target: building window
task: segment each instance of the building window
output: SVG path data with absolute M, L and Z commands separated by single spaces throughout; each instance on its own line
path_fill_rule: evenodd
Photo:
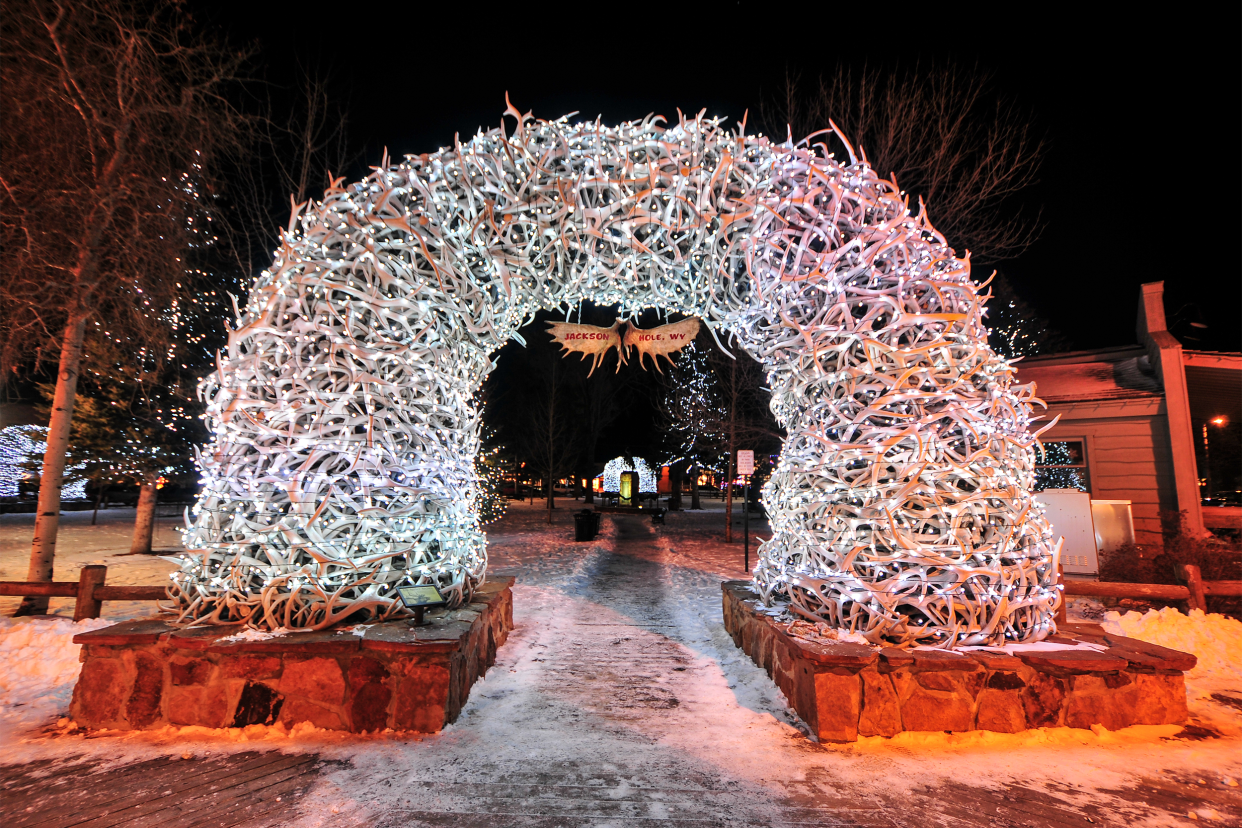
M 1048 489 L 1075 489 L 1090 493 L 1090 489 L 1084 440 L 1064 440 L 1043 442 L 1043 452 L 1036 451 L 1035 490 L 1040 491 Z

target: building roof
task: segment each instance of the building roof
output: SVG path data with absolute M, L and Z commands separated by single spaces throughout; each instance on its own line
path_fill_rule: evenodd
M 1137 345 L 1125 348 L 1112 348 L 1028 358 L 1017 363 L 1018 381 L 1024 383 L 1035 382 L 1037 396 L 1049 403 L 1161 397 L 1161 387 L 1145 350 Z
M 1036 382 L 1036 395 L 1046 402 L 1079 402 L 1157 397 L 1162 395 L 1162 389 L 1144 348 L 1136 345 L 1028 357 L 1016 363 L 1019 383 Z M 1242 353 L 1184 350 L 1183 356 L 1191 416 L 1197 421 L 1223 415 L 1235 421 L 1242 419 Z

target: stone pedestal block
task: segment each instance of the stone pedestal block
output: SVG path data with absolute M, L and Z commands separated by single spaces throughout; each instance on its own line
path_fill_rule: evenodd
M 724 624 L 736 644 L 767 672 L 820 741 L 854 741 L 860 736 L 892 736 L 901 731 L 952 731 L 985 730 L 1007 732 L 1049 726 L 1121 728 L 1133 724 L 1183 723 L 1187 717 L 1183 671 L 1193 668 L 1196 657 L 1135 640 L 1070 627 L 1054 639 L 1066 649 L 1005 652 L 878 649 L 847 642 L 812 642 L 790 635 L 784 626 L 755 608 L 756 597 L 744 580 L 722 584 Z M 1103 652 L 1076 647 L 1080 641 L 1107 647 Z
M 84 665 L 73 695 L 70 714 L 79 726 L 131 730 L 190 725 L 221 727 L 280 723 L 290 726 L 305 722 L 327 729 L 360 732 L 384 730 L 436 732 L 457 718 L 475 681 L 494 663 L 497 650 L 513 627 L 511 578 L 499 578 L 480 587 L 469 604 L 453 611 L 431 611 L 426 626 L 414 628 L 404 621 L 363 626 L 357 629 L 288 634 L 260 640 L 228 640 L 240 627 L 216 627 L 179 630 L 162 621 L 129 622 L 76 636 Z

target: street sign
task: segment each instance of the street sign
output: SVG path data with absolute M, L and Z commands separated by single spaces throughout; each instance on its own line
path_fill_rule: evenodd
M 749 572 L 749 478 L 754 472 L 754 450 L 738 450 L 737 455 L 737 473 L 747 478 L 744 482 L 743 506 L 744 564 L 745 569 Z
M 750 475 L 754 473 L 754 454 L 753 450 L 739 450 L 737 453 L 737 472 L 741 475 Z

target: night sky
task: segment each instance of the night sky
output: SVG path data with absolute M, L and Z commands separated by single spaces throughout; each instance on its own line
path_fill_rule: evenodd
M 488 3 L 441 3 L 429 12 L 416 3 L 338 3 L 320 13 L 307 4 L 194 3 L 194 7 L 238 42 L 257 41 L 268 78 L 278 84 L 291 83 L 294 62 L 330 64 L 349 103 L 351 133 L 366 148 L 355 178 L 387 148 L 394 155 L 425 152 L 500 123 L 506 90 L 519 108 L 550 119 L 572 111 L 613 123 L 657 112 L 675 121 L 677 108 L 737 119 L 780 86 L 787 68 L 810 80 L 839 63 L 888 67 L 949 58 L 993 71 L 997 89 L 1033 114 L 1034 125 L 1052 141 L 1039 184 L 1028 192 L 1028 207 L 1042 209 L 1047 224 L 1039 241 L 1018 259 L 1001 264 L 1017 290 L 1080 349 L 1131 344 L 1139 284 L 1164 279 L 1169 315 L 1195 302 L 1210 328 L 1196 348 L 1242 351 L 1239 236 L 1240 126 L 1239 6 L 1178 4 L 1152 12 L 1114 6 L 1114 15 L 1099 14 L 1088 3 L 1058 8 L 1024 3 L 1025 16 L 990 6 L 946 13 L 938 5 L 737 3 L 684 8 L 671 3 L 510 3 L 499 13 Z

